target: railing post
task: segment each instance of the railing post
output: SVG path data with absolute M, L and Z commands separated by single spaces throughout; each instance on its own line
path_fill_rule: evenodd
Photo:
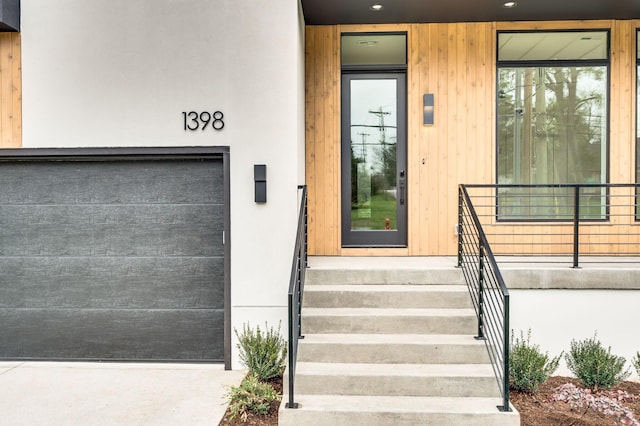
M 308 244 L 307 235 L 308 230 L 307 213 L 307 197 L 306 186 L 303 186 L 302 202 L 303 204 L 303 223 L 301 232 L 303 240 L 300 249 L 299 273 L 298 274 L 298 292 L 299 296 L 298 311 L 298 318 L 299 330 L 298 335 L 299 339 L 304 339 L 302 332 L 302 300 L 304 292 L 304 288 L 306 269 L 308 266 L 308 249 L 307 242 Z
M 512 411 L 509 402 L 509 373 L 510 365 L 509 361 L 510 351 L 510 326 L 509 322 L 510 312 L 510 298 L 507 293 L 504 297 L 504 317 L 503 322 L 504 326 L 503 330 L 504 342 L 503 352 L 504 356 L 503 383 L 503 406 L 498 408 L 502 411 Z
M 289 337 L 289 349 L 288 353 L 289 363 L 289 381 L 288 385 L 289 391 L 289 401 L 285 404 L 286 408 L 298 408 L 298 404 L 294 402 L 294 389 L 295 371 L 296 349 L 295 347 L 297 343 L 293 327 L 294 322 L 293 306 L 295 301 L 294 298 L 294 294 L 290 293 L 288 296 L 288 305 Z
M 457 230 L 458 234 L 458 260 L 457 266 L 462 267 L 463 242 L 462 238 L 463 204 L 463 198 L 462 189 L 463 188 L 459 187 L 458 194 L 458 226 Z
M 475 338 L 478 340 L 485 340 L 484 331 L 484 247 L 482 242 L 480 239 L 479 244 L 479 256 L 478 289 L 478 333 Z
M 298 325 L 298 339 L 304 339 L 304 336 L 302 334 L 302 301 L 303 293 L 302 284 L 303 286 L 302 279 L 302 272 L 304 270 L 302 260 L 301 258 L 299 261 L 299 270 L 297 280 L 297 313 L 298 319 L 297 317 Z
M 304 245 L 304 258 L 303 269 L 308 268 L 308 212 L 307 193 L 306 186 L 303 186 L 303 192 L 304 214 L 304 229 L 303 234 L 304 242 L 303 247 Z
M 579 268 L 579 237 L 580 203 L 580 186 L 576 185 L 574 188 L 574 220 L 573 251 L 573 268 Z

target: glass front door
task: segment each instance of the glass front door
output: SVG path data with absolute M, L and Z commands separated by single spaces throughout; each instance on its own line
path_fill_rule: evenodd
M 342 142 L 341 146 L 342 164 L 342 246 L 347 247 L 403 247 L 407 245 L 406 136 L 406 75 L 402 73 L 362 74 L 344 74 L 342 78 Z

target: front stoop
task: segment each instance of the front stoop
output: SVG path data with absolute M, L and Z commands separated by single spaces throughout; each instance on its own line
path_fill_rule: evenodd
M 502 401 L 484 343 L 473 338 L 476 326 L 475 315 L 459 270 L 451 270 L 358 268 L 351 265 L 348 270 L 321 268 L 308 270 L 302 319 L 304 339 L 299 341 L 298 358 L 295 387 L 295 400 L 299 405 L 298 409 L 284 408 L 289 395 L 284 395 L 279 414 L 279 424 L 287 426 L 340 425 L 350 426 L 403 425 L 520 425 L 518 411 L 500 412 L 497 407 Z M 284 392 L 288 392 L 288 370 L 285 374 Z
M 279 416 L 279 425 L 286 426 L 419 426 L 427 425 L 442 426 L 520 426 L 520 420 L 517 411 L 506 413 L 497 412 L 496 403 L 499 399 L 489 398 L 414 397 L 408 396 L 367 396 L 299 395 L 298 400 L 300 405 L 298 409 L 285 412 L 281 405 Z

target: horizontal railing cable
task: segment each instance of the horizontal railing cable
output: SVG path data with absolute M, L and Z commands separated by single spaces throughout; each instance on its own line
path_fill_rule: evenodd
M 458 265 L 462 270 L 478 320 L 478 330 L 476 338 L 484 340 L 492 367 L 503 399 L 502 405 L 497 407 L 502 411 L 511 411 L 509 399 L 509 294 L 486 236 L 483 230 L 480 220 L 464 185 L 459 187 L 458 229 Z
M 570 262 L 573 267 L 579 267 L 580 263 L 601 262 L 597 257 L 609 256 L 608 262 L 630 262 L 637 263 L 640 256 L 640 231 L 639 184 L 541 184 L 523 185 L 509 184 L 499 185 L 479 184 L 475 185 L 464 185 L 475 212 L 495 256 L 499 256 L 502 263 L 504 257 L 550 257 L 545 262 L 551 263 Z
M 640 252 L 640 184 L 591 184 L 481 185 L 460 185 L 458 213 L 458 265 L 462 271 L 478 321 L 477 338 L 485 341 L 490 361 L 504 400 L 500 410 L 509 410 L 509 294 L 496 260 L 497 255 L 502 262 L 571 262 L 574 267 L 579 267 L 580 262 L 603 262 L 599 256 L 607 256 L 605 261 L 636 262 Z

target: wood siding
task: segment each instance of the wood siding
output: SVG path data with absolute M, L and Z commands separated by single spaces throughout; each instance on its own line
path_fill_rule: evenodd
M 308 244 L 310 253 L 337 255 L 340 244 L 340 190 L 340 92 L 339 31 L 337 27 L 323 26 L 321 27 L 307 27 L 306 33 L 306 179 L 308 187 L 309 205 L 309 229 Z
M 0 148 L 12 148 L 21 147 L 22 143 L 22 98 L 21 53 L 21 37 L 20 33 L 0 33 Z
M 457 186 L 461 183 L 495 183 L 496 144 L 495 140 L 496 30 L 543 29 L 605 28 L 611 31 L 609 146 L 609 183 L 635 183 L 635 86 L 635 33 L 639 21 L 605 21 L 418 24 L 406 25 L 308 26 L 306 30 L 306 100 L 307 112 L 306 135 L 307 183 L 309 187 L 309 253 L 316 255 L 454 255 L 458 249 L 454 228 L 457 221 Z M 406 31 L 408 36 L 408 197 L 409 209 L 407 249 L 341 249 L 340 244 L 340 77 L 339 46 L 341 32 L 365 32 L 388 31 Z M 625 224 L 629 229 L 618 228 L 619 234 L 636 233 L 631 206 L 612 212 L 611 223 Z M 435 99 L 435 126 L 422 126 L 422 95 L 433 92 Z M 519 230 L 517 224 L 500 224 L 505 235 Z M 597 234 L 610 224 L 589 226 Z M 543 234 L 545 229 L 541 226 L 530 231 Z

